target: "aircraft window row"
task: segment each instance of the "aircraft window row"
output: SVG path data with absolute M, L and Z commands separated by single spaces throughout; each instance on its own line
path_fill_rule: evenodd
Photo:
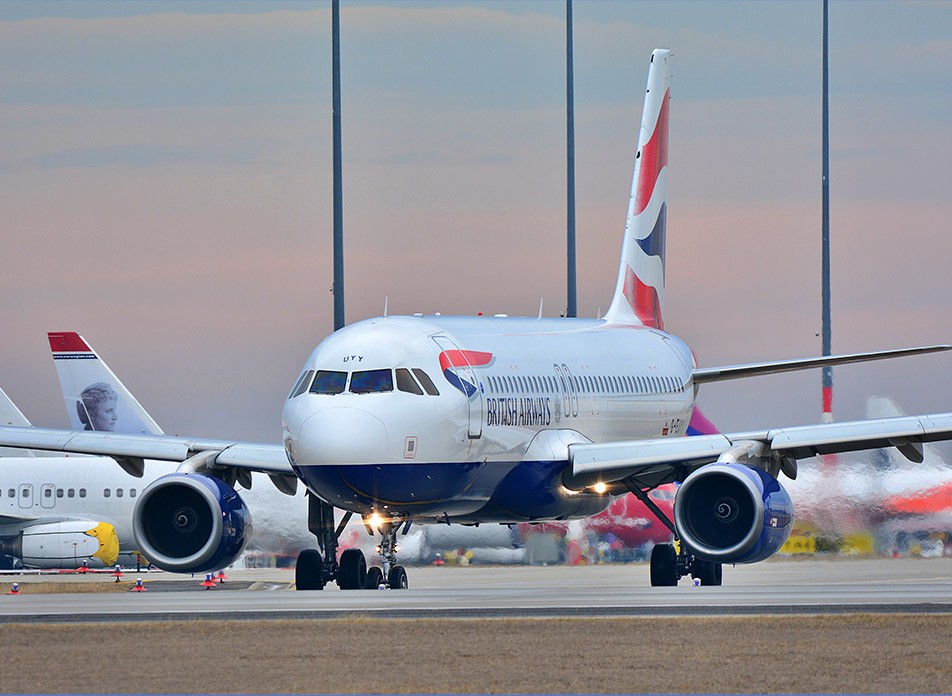
M 304 393 L 331 395 L 341 394 L 347 391 L 354 394 L 385 393 L 394 391 L 394 385 L 398 391 L 418 395 L 439 396 L 439 391 L 429 376 L 421 368 L 398 368 L 394 370 L 387 368 L 349 373 L 341 371 L 319 370 L 308 370 L 301 375 L 290 392 L 289 398 L 294 398 Z
M 115 490 L 116 497 L 120 498 L 124 496 L 124 490 L 120 488 Z M 103 496 L 107 498 L 111 496 L 112 489 L 103 489 Z M 129 489 L 129 497 L 132 498 L 136 497 L 136 489 Z
M 664 376 L 660 377 L 652 376 L 641 377 L 623 376 L 584 376 L 568 375 L 571 385 L 576 393 L 597 395 L 614 394 L 651 394 L 674 393 L 683 391 L 684 387 L 677 379 Z M 550 376 L 539 377 L 533 376 L 488 376 L 491 391 L 503 394 L 543 393 L 556 393 L 560 392 L 558 380 Z
M 66 489 L 56 488 L 56 498 L 62 498 L 64 497 L 73 498 L 77 497 L 77 489 L 71 488 Z M 22 498 L 29 498 L 31 494 L 30 488 L 22 488 L 21 492 Z M 10 488 L 7 492 L 8 498 L 14 498 L 18 495 L 16 489 Z M 51 498 L 53 495 L 53 489 L 45 488 L 43 494 L 45 498 Z M 85 488 L 78 488 L 78 497 L 83 498 L 87 497 L 87 492 Z M 136 496 L 133 488 L 130 496 Z

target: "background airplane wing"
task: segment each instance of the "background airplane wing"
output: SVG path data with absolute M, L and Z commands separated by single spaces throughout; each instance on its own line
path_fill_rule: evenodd
M 210 466 L 224 466 L 273 474 L 293 474 L 283 446 L 274 444 L 246 443 L 223 440 L 197 439 L 164 435 L 141 435 L 86 431 L 75 431 L 39 428 L 0 427 L 0 446 L 101 455 L 140 464 L 143 459 L 184 462 L 195 455 L 203 455 L 203 464 Z
M 756 464 L 774 473 L 781 471 L 795 479 L 797 460 L 818 455 L 894 446 L 911 461 L 922 462 L 922 443 L 952 439 L 952 413 L 812 425 L 762 431 L 596 444 L 574 444 L 569 449 L 571 472 L 565 484 L 572 488 L 580 488 L 600 482 L 606 483 L 627 481 L 644 488 L 685 479 L 690 473 L 704 465 L 720 460 Z

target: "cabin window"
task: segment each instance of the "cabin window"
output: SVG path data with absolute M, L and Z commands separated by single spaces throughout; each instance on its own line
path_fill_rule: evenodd
M 75 496 L 75 489 L 71 488 L 67 490 L 67 497 L 72 498 L 76 497 Z
M 120 497 L 119 498 L 123 497 L 123 488 L 122 490 L 121 488 L 116 490 L 116 497 Z
M 409 370 L 405 368 L 399 368 L 395 370 L 396 378 L 396 384 L 399 391 L 422 396 L 424 392 L 414 379 Z
M 310 387 L 310 393 L 319 394 L 327 394 L 331 395 L 343 393 L 346 385 L 347 377 L 347 372 L 320 370 L 317 372 L 313 382 Z
M 413 373 L 427 394 L 431 396 L 439 396 L 439 392 L 438 390 L 428 375 L 421 368 L 412 368 Z
M 12 498 L 16 497 L 16 493 L 15 489 L 11 488 L 9 489 L 8 490 L 8 497 Z
M 84 498 L 87 496 L 87 492 L 85 488 L 80 488 L 79 491 L 79 496 L 80 498 Z
M 373 370 L 354 372 L 351 377 L 350 392 L 357 394 L 393 392 L 393 379 L 391 369 L 379 369 Z
M 136 489 L 132 488 L 129 492 L 129 497 L 133 498 L 136 497 L 137 493 Z
M 43 494 L 45 498 L 51 498 L 53 494 L 53 490 L 49 488 L 45 488 L 43 491 Z
M 109 498 L 111 495 L 111 490 L 107 488 L 108 489 L 104 489 L 103 494 L 104 497 Z
M 56 497 L 59 498 L 63 498 L 65 494 L 65 493 L 64 489 L 58 488 L 56 491 Z

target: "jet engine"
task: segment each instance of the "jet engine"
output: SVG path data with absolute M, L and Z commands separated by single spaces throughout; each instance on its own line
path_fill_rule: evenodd
M 13 535 L 0 539 L 0 553 L 20 559 L 25 566 L 33 568 L 77 568 L 85 561 L 90 568 L 112 566 L 119 556 L 119 544 L 114 525 L 108 522 L 85 519 L 64 519 L 60 521 L 30 525 Z
M 764 560 L 778 551 L 788 537 L 793 525 L 794 517 L 791 499 L 778 480 L 763 470 L 743 464 L 716 462 L 699 469 L 689 476 L 679 488 L 674 505 L 674 522 L 681 540 L 690 552 L 704 560 L 720 563 L 752 563 Z
M 252 533 L 251 515 L 244 502 L 235 490 L 219 479 L 202 474 L 173 473 L 160 477 L 142 492 L 133 512 L 133 533 L 140 552 L 155 566 L 171 572 L 204 572 L 223 568 L 229 565 L 240 555 Z

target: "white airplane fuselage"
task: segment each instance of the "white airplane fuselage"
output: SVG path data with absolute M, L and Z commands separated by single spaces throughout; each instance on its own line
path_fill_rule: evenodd
M 328 336 L 313 352 L 304 366 L 305 385 L 300 382 L 284 406 L 283 421 L 286 447 L 295 472 L 317 494 L 337 507 L 363 514 L 462 522 L 515 522 L 539 519 L 570 519 L 597 514 L 609 504 L 610 496 L 590 490 L 575 492 L 561 486 L 570 443 L 684 436 L 694 407 L 693 354 L 681 340 L 656 329 L 585 319 L 536 319 L 497 317 L 413 317 L 381 317 L 357 323 Z M 440 393 L 428 394 L 419 380 L 407 386 L 406 376 L 422 369 Z M 313 375 L 321 375 L 339 393 L 319 393 L 326 385 Z M 371 376 L 370 391 L 361 383 Z
M 66 457 L 5 457 L 0 460 L 0 538 L 4 553 L 20 558 L 27 567 L 78 567 L 84 559 L 93 567 L 114 564 L 117 559 L 108 554 L 95 556 L 102 546 L 87 533 L 101 523 L 112 525 L 118 544 L 118 562 L 127 565 L 133 561 L 134 541 L 132 527 L 132 514 L 138 495 L 157 476 L 174 471 L 175 466 L 165 462 L 150 462 L 146 479 L 136 479 L 125 474 L 111 458 L 74 455 Z

